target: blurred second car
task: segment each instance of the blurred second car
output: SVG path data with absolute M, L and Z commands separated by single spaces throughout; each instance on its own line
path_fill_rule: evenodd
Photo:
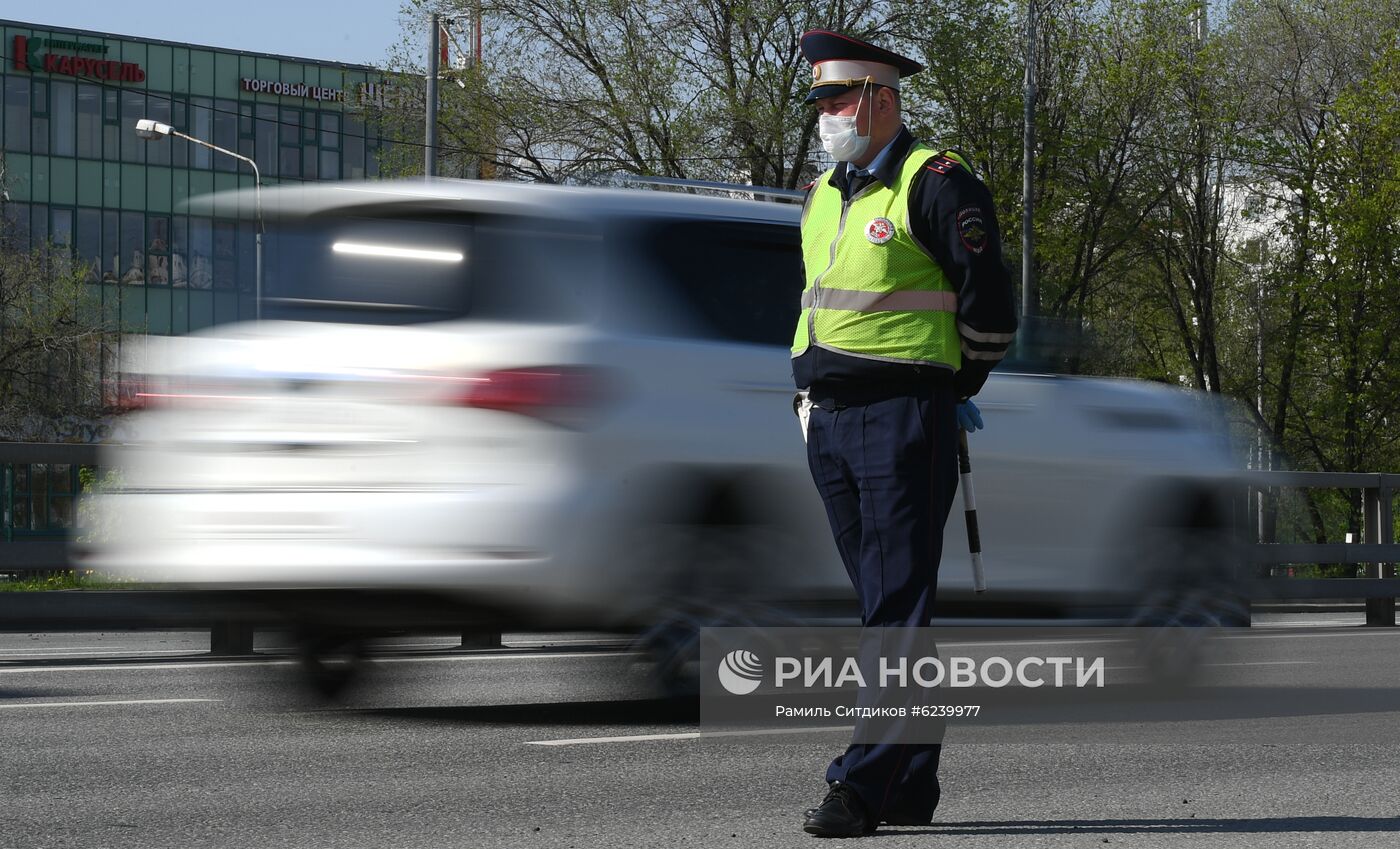
M 443 181 L 306 186 L 265 192 L 270 218 L 262 319 L 181 338 L 152 338 L 131 368 L 140 376 L 125 442 L 107 451 L 120 483 L 85 504 L 90 532 L 74 553 L 85 566 L 167 585 L 276 595 L 278 612 L 293 623 L 340 627 L 426 624 L 429 609 L 494 627 L 644 630 L 682 609 L 719 622 L 754 605 L 806 617 L 855 617 L 856 603 L 806 467 L 787 353 L 802 286 L 796 206 L 674 193 Z M 1231 501 L 1236 472 L 1211 407 L 1193 394 L 1148 383 L 997 372 L 978 398 L 989 427 L 971 438 L 989 593 L 973 597 L 960 510 L 950 517 L 939 584 L 942 609 L 951 614 L 1228 620 L 1240 613 L 1232 598 Z M 351 594 L 372 602 L 342 608 L 326 601 Z

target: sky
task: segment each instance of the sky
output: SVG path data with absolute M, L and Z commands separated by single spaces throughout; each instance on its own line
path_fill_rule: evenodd
M 236 0 L 230 3 L 213 0 L 61 0 L 32 5 L 13 0 L 0 3 L 0 18 L 31 23 L 269 53 L 358 64 L 383 64 L 390 49 L 402 39 L 401 0 Z

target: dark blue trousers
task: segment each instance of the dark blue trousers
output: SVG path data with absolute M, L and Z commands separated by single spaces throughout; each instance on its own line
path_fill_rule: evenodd
M 863 628 L 928 627 L 932 615 L 944 528 L 957 487 L 956 400 L 952 389 L 932 388 L 919 394 L 842 407 L 829 404 L 812 408 L 807 443 L 809 466 L 827 512 L 839 552 L 860 600 Z M 940 794 L 937 772 L 941 747 L 936 743 L 882 743 L 854 743 L 827 768 L 827 782 L 838 780 L 855 789 L 876 821 L 894 817 L 923 822 L 931 818 Z

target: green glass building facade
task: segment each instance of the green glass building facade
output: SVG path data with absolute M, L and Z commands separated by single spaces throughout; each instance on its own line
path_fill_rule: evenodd
M 126 332 L 180 334 L 254 315 L 254 210 L 216 207 L 212 216 L 190 216 L 180 211 L 181 203 L 192 196 L 253 185 L 252 169 L 238 160 L 171 136 L 147 142 L 133 130 L 136 120 L 147 117 L 256 160 L 265 185 L 297 181 L 375 178 L 379 139 L 365 129 L 364 108 L 384 91 L 379 74 L 367 67 L 0 21 L 5 49 L 0 116 L 6 212 L 35 245 L 47 239 L 70 248 L 93 269 L 90 282 L 99 289 L 104 310 Z

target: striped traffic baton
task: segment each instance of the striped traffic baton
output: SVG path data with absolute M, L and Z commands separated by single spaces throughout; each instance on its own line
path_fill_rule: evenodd
M 960 486 L 962 491 L 966 525 L 973 577 L 974 590 L 978 593 L 984 592 L 986 588 L 982 560 L 982 556 L 971 470 L 967 436 L 967 432 L 959 428 L 959 456 Z

